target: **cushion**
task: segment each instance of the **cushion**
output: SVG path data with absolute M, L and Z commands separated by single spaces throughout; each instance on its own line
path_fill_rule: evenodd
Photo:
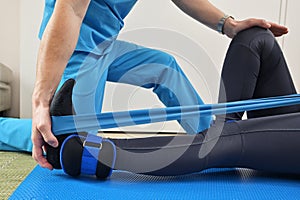
M 0 111 L 8 110 L 11 106 L 11 87 L 9 84 L 13 79 L 13 74 L 12 70 L 8 68 L 8 67 L 1 63 L 0 64 Z
M 4 64 L 0 63 L 0 82 L 3 82 L 8 84 L 9 83 L 13 80 L 13 73 L 11 69 L 10 69 L 6 66 Z
M 11 106 L 11 88 L 8 84 L 1 82 L 0 83 L 0 111 L 8 110 Z

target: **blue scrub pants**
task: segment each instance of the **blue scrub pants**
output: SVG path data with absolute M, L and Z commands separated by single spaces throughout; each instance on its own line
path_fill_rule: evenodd
M 161 51 L 147 48 L 123 41 L 115 41 L 109 48 L 108 53 L 101 55 L 91 53 L 74 51 L 65 70 L 58 88 L 59 89 L 65 81 L 71 78 L 75 79 L 76 83 L 73 90 L 73 104 L 76 114 L 96 114 L 101 112 L 106 81 L 124 83 L 151 89 L 158 97 L 164 105 L 168 107 L 175 106 L 182 106 L 203 104 L 203 102 L 173 57 L 168 54 Z M 32 147 L 30 138 L 31 130 L 31 120 L 22 120 L 6 118 L 0 118 L 0 150 L 14 150 L 31 151 Z M 195 134 L 207 129 L 210 125 L 212 117 L 203 117 L 199 116 L 194 118 L 183 118 L 178 121 L 188 134 Z M 76 125 L 80 126 L 80 121 Z
M 59 89 L 65 81 L 71 78 L 75 79 L 76 83 L 73 90 L 73 104 L 76 114 L 97 114 L 101 113 L 102 106 L 106 81 L 129 84 L 150 89 L 157 95 L 160 100 L 166 107 L 179 106 L 196 105 L 203 104 L 203 102 L 173 57 L 161 51 L 147 48 L 134 44 L 116 40 L 110 47 L 109 53 L 102 55 L 97 55 L 92 53 L 80 52 L 75 52 L 72 56 L 64 73 L 58 88 Z M 207 129 L 210 125 L 212 117 L 200 117 L 180 119 L 179 122 L 188 134 L 195 134 Z M 76 122 L 79 127 L 81 122 Z

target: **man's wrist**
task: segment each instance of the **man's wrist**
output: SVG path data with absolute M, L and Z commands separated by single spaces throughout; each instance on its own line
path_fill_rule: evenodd
M 47 107 L 49 106 L 53 96 L 51 92 L 42 90 L 40 89 L 35 88 L 32 95 L 32 104 L 36 106 L 40 106 Z
M 231 19 L 233 20 L 235 18 L 229 15 L 225 14 L 224 15 L 219 21 L 217 25 L 217 32 L 219 32 L 221 34 L 225 34 L 225 25 L 227 21 Z

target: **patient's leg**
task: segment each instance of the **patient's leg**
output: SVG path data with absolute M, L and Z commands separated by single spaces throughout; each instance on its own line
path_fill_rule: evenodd
M 241 32 L 232 40 L 225 59 L 222 74 L 222 80 L 220 88 L 219 102 L 226 102 L 249 99 L 293 94 L 297 93 L 295 88 L 282 52 L 277 42 L 272 33 L 268 30 L 256 27 Z M 247 112 L 249 118 L 271 115 L 294 112 L 300 111 L 300 106 L 289 106 L 291 107 L 286 107 L 256 111 Z M 241 119 L 243 113 L 226 114 L 226 119 Z
M 300 160 L 298 155 L 300 150 L 300 128 L 299 123 L 300 117 L 300 113 L 287 114 L 242 120 L 229 123 L 215 123 L 205 132 L 195 135 L 177 134 L 164 136 L 163 134 L 145 138 L 115 138 L 113 133 L 104 137 L 110 137 L 110 141 L 114 143 L 116 151 L 116 157 L 114 157 L 113 148 L 105 142 L 99 145 L 97 140 L 90 145 L 95 148 L 100 152 L 97 158 L 103 165 L 113 166 L 111 160 L 115 159 L 114 169 L 128 171 L 136 173 L 156 175 L 160 176 L 185 174 L 198 172 L 210 168 L 239 167 L 271 172 L 290 173 L 300 174 Z M 77 137 L 69 137 L 64 144 L 62 158 L 65 172 L 73 176 L 77 176 L 81 173 L 81 169 L 83 150 L 87 145 L 84 141 Z M 108 177 L 105 172 L 103 178 Z M 96 170 L 100 169 L 98 163 Z

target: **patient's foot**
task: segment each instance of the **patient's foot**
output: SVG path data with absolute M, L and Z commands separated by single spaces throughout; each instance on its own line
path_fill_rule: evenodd
M 68 79 L 63 85 L 60 89 L 55 95 L 51 103 L 50 108 L 50 115 L 53 116 L 58 116 L 73 115 L 72 94 L 73 88 L 75 84 L 75 80 L 71 79 Z M 67 137 L 72 134 L 78 134 L 76 133 L 71 133 L 69 134 L 60 135 L 56 136 L 60 145 L 56 148 L 54 148 L 47 144 L 46 147 L 46 157 L 49 163 L 56 169 L 61 169 L 60 158 L 60 149 L 63 142 L 66 138 Z

